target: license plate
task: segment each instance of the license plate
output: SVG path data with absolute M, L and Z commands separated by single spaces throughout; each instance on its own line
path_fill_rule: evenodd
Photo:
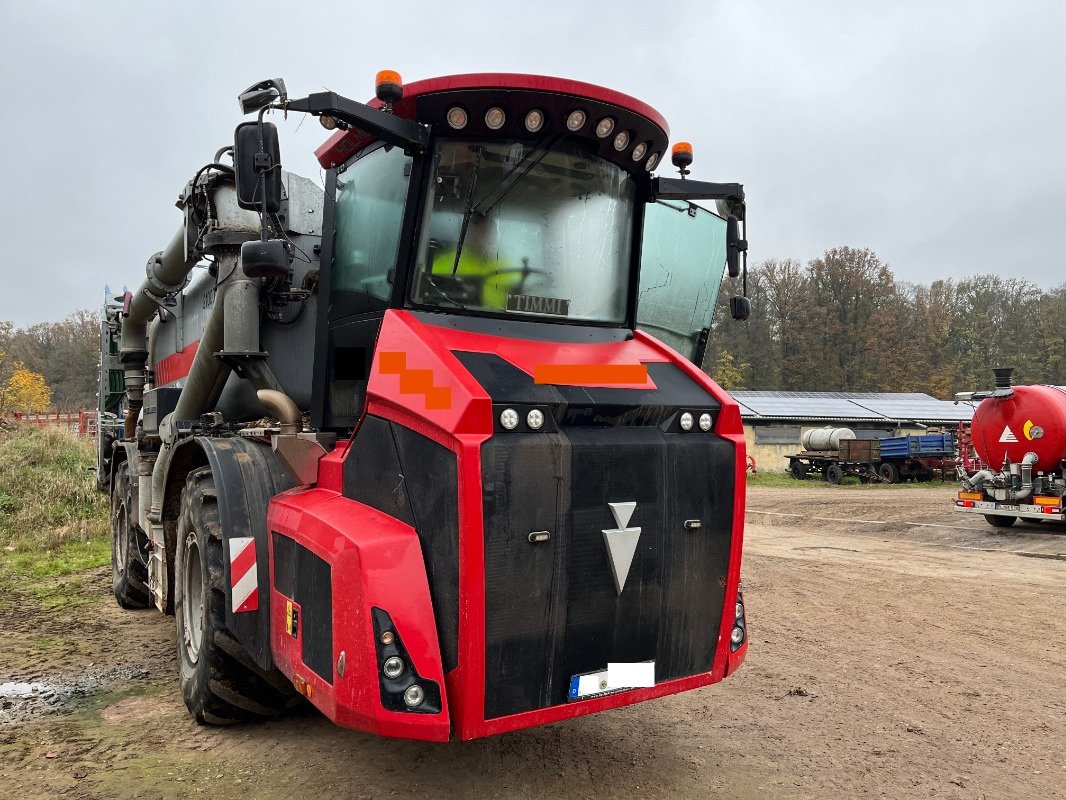
M 582 700 L 611 694 L 632 689 L 654 686 L 654 660 L 645 662 L 622 662 L 609 664 L 607 669 L 574 675 L 571 679 L 568 697 L 569 701 Z

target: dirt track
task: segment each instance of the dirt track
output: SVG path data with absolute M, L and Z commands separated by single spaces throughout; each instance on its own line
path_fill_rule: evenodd
M 1020 525 L 1003 532 L 948 510 L 949 489 L 751 489 L 743 581 L 753 639 L 746 666 L 723 684 L 643 705 L 473 743 L 438 745 L 383 740 L 336 728 L 312 712 L 257 726 L 220 730 L 197 727 L 186 715 L 177 689 L 172 620 L 150 612 L 122 612 L 107 599 L 107 577 L 101 570 L 90 583 L 101 602 L 62 614 L 33 611 L 25 601 L 1 607 L 5 643 L 0 654 L 0 680 L 39 680 L 76 685 L 75 696 L 58 713 L 49 706 L 0 705 L 0 783 L 10 797 L 137 798 L 425 797 L 474 798 L 849 798 L 853 797 L 1066 798 L 1066 530 Z

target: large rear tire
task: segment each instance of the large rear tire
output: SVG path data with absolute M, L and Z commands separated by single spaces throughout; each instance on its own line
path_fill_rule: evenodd
M 1005 528 L 1013 526 L 1017 520 L 1017 517 L 1012 516 L 985 514 L 984 517 L 988 524 L 994 527 L 1001 528 Z
M 117 602 L 122 608 L 131 609 L 145 608 L 152 604 L 148 585 L 148 572 L 145 558 L 146 544 L 145 537 L 135 525 L 136 512 L 134 507 L 128 462 L 123 461 L 116 468 L 111 494 L 112 564 L 113 593 Z
M 226 574 L 223 552 L 223 534 L 212 475 L 208 466 L 191 471 L 182 493 L 180 518 L 178 527 L 174 593 L 182 695 L 188 709 L 200 723 L 222 725 L 270 718 L 299 703 L 300 699 L 286 679 L 278 672 L 264 673 L 254 662 L 228 630 L 225 623 L 225 596 Z

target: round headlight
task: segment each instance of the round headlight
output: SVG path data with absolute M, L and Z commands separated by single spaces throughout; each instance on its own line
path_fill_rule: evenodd
M 633 161 L 639 161 L 643 158 L 647 151 L 648 147 L 646 142 L 641 142 L 635 146 L 631 155 Z
M 739 620 L 739 619 L 743 618 L 744 614 L 744 607 L 742 603 L 738 602 L 736 604 L 735 618 Z
M 567 128 L 571 131 L 576 131 L 582 128 L 586 121 L 586 113 L 581 109 L 573 111 L 568 115 L 566 123 Z
M 732 630 L 731 637 L 731 642 L 735 645 L 739 645 L 744 639 L 744 632 L 743 628 L 739 626 L 735 626 Z
M 512 430 L 517 427 L 519 420 L 518 414 L 514 409 L 508 408 L 501 412 L 500 417 L 500 423 L 506 430 Z
M 537 132 L 543 127 L 545 119 L 544 113 L 538 109 L 533 109 L 527 113 L 524 123 L 526 128 L 529 132 Z
M 680 426 L 683 430 L 688 431 L 692 429 L 693 425 L 693 418 L 692 414 L 688 412 L 684 412 L 680 418 Z
M 645 165 L 647 170 L 651 171 L 654 169 L 658 162 L 660 155 L 659 153 L 654 153 L 650 156 L 649 156 Z
M 710 414 L 706 413 L 702 413 L 699 419 L 699 426 L 702 431 L 706 432 L 711 429 L 712 421 Z
M 468 116 L 466 111 L 462 107 L 454 106 L 448 110 L 446 117 L 447 122 L 451 128 L 459 130 L 465 127 L 468 121 Z
M 384 663 L 382 669 L 385 676 L 391 679 L 397 678 L 404 670 L 404 662 L 398 656 L 394 656 L 387 659 Z
M 527 415 L 527 423 L 528 427 L 534 430 L 540 429 L 544 423 L 544 415 L 539 409 L 532 409 Z
M 498 130 L 503 126 L 506 120 L 506 116 L 502 108 L 496 107 L 492 107 L 486 111 L 484 119 L 486 126 L 492 130 Z
M 599 121 L 595 129 L 596 135 L 600 138 L 606 138 L 613 131 L 615 124 L 615 120 L 610 117 L 605 117 Z
M 628 145 L 631 137 L 627 131 L 621 131 L 616 136 L 613 143 L 614 148 L 618 151 L 623 151 Z
M 421 705 L 425 698 L 424 690 L 418 684 L 413 684 L 405 690 L 403 697 L 405 704 L 409 707 L 413 708 Z
M 338 126 L 336 118 L 328 115 L 323 115 L 319 117 L 320 125 L 327 130 L 335 130 Z

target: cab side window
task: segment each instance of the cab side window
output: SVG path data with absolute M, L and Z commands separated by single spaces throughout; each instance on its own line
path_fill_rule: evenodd
M 399 148 L 382 146 L 372 151 L 353 163 L 337 177 L 334 252 L 331 280 L 329 318 L 336 319 L 386 309 L 392 290 L 412 160 Z

